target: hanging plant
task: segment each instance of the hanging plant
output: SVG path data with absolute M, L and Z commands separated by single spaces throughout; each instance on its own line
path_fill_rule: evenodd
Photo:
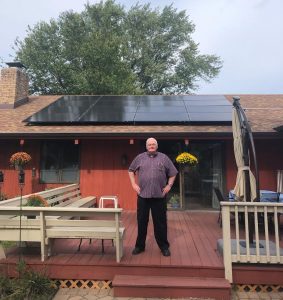
M 187 152 L 184 152 L 180 154 L 176 157 L 176 162 L 181 165 L 185 165 L 194 166 L 198 164 L 198 159 L 193 155 Z
M 25 165 L 31 160 L 31 156 L 28 153 L 24 152 L 16 152 L 11 156 L 10 161 L 11 166 L 13 166 L 15 168 L 19 167 L 23 167 Z

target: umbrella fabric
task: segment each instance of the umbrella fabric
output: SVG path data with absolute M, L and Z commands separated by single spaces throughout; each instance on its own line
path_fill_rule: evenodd
M 283 193 L 283 170 L 278 170 L 277 173 L 277 192 L 279 193 Z
M 245 196 L 245 170 L 249 171 L 250 180 L 251 200 L 253 202 L 256 198 L 256 181 L 254 176 L 251 171 L 249 166 L 245 166 L 244 161 L 243 154 L 242 133 L 239 119 L 235 108 L 233 108 L 232 123 L 233 134 L 234 144 L 234 150 L 235 158 L 238 169 L 237 175 L 236 184 L 234 188 L 235 199 L 238 201 L 246 201 Z

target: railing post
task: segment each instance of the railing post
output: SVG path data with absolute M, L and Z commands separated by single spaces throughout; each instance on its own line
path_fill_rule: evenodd
M 41 243 L 41 261 L 44 261 L 47 256 L 46 253 L 45 241 L 46 235 L 46 228 L 45 219 L 45 215 L 43 211 L 40 211 L 40 227 Z
M 223 242 L 223 254 L 225 273 L 225 278 L 231 283 L 233 282 L 232 271 L 231 247 L 230 218 L 230 208 L 231 207 L 220 204 L 222 205 L 222 222 Z
M 116 261 L 119 262 L 120 262 L 121 255 L 120 252 L 120 237 L 119 224 L 120 220 L 119 216 L 119 212 L 116 212 L 115 215 L 116 234 Z

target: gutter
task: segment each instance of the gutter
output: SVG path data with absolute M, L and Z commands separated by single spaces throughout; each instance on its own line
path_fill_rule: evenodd
M 75 139 L 79 138 L 83 139 L 94 138 L 131 138 L 135 137 L 142 138 L 152 136 L 165 138 L 169 139 L 170 138 L 175 139 L 184 138 L 209 139 L 213 138 L 226 139 L 232 139 L 232 132 L 185 132 L 126 132 L 122 133 L 108 132 L 86 133 L 74 133 L 76 132 L 68 133 L 5 133 L 0 133 L 0 139 L 20 139 L 24 138 L 31 139 Z M 283 139 L 283 133 L 273 132 L 253 132 L 254 138 L 259 139 Z

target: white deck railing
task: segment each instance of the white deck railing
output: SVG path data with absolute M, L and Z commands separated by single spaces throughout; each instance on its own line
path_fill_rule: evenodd
M 232 283 L 233 281 L 232 270 L 232 263 L 253 263 L 276 264 L 283 264 L 283 249 L 280 249 L 280 221 L 280 214 L 283 214 L 283 203 L 246 202 L 221 202 L 222 209 L 223 235 L 223 252 L 225 272 L 225 278 Z M 250 225 L 254 230 L 253 241 L 249 240 L 249 214 L 253 216 L 253 224 Z M 240 225 L 239 219 L 243 220 Z M 245 243 L 246 247 L 240 244 Z M 244 226 L 243 230 L 240 226 Z

